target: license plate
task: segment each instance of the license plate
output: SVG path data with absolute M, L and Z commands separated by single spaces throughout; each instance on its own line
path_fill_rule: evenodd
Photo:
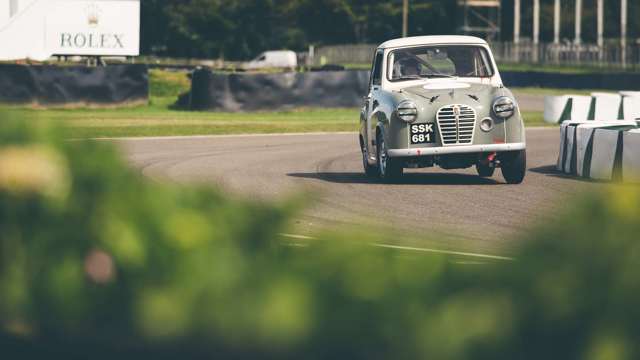
M 435 124 L 431 123 L 429 124 L 414 124 L 410 126 L 410 139 L 411 145 L 422 144 L 428 144 L 435 143 L 435 129 L 434 131 Z

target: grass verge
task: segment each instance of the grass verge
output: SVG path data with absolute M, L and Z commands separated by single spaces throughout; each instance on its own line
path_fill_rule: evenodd
M 125 109 L 55 109 L 51 110 L 13 109 L 9 111 L 30 121 L 49 120 L 62 123 L 70 128 L 70 133 L 77 138 L 168 136 L 244 134 L 292 133 L 317 132 L 354 132 L 358 130 L 358 108 L 338 109 L 298 109 L 289 111 L 273 112 L 230 113 L 222 112 L 191 112 L 170 110 L 163 106 L 151 105 L 150 106 Z M 541 112 L 523 112 L 527 126 L 545 126 Z
M 190 82 L 186 73 L 152 70 L 150 74 L 150 104 L 145 106 L 105 109 L 83 108 L 59 108 L 39 109 L 28 107 L 10 107 L 4 106 L 0 108 L 28 121 L 47 120 L 61 123 L 70 128 L 70 132 L 74 137 L 81 138 L 168 136 L 285 133 L 323 132 L 355 132 L 358 128 L 359 109 L 355 108 L 329 109 L 297 109 L 285 111 L 236 113 L 218 112 L 194 112 L 169 109 L 178 97 L 189 90 Z M 553 95 L 568 92 L 563 90 L 532 88 L 516 89 L 516 94 Z M 543 126 L 542 112 L 525 112 L 523 115 L 528 126 Z

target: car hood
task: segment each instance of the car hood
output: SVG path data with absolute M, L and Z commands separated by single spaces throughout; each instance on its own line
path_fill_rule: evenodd
M 492 103 L 496 96 L 507 95 L 502 88 L 487 84 L 470 83 L 451 80 L 446 81 L 436 81 L 406 88 L 401 92 L 414 98 L 421 98 L 428 101 L 433 104 L 438 103 L 445 103 L 458 102 L 471 105 Z

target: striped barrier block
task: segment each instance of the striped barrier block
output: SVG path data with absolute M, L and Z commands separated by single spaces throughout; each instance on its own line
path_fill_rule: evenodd
M 611 93 L 607 93 L 595 92 L 591 94 L 593 100 L 590 109 L 589 120 L 602 121 L 609 121 L 622 119 L 623 115 L 621 114 L 622 98 L 621 94 Z
M 621 140 L 623 132 L 619 130 L 605 129 L 596 129 L 593 139 L 593 150 L 591 156 L 591 161 L 589 177 L 596 180 L 613 180 L 615 176 L 614 173 L 616 166 L 617 159 L 619 159 L 622 152 Z
M 570 121 L 562 124 L 560 130 L 560 142 L 559 155 L 556 167 L 558 171 L 572 175 L 576 175 L 589 178 L 591 175 L 591 168 L 593 155 L 594 151 L 602 151 L 594 149 L 596 130 L 609 130 L 619 132 L 625 132 L 631 129 L 636 129 L 638 124 L 634 121 L 586 122 Z M 602 149 L 606 145 L 599 143 L 598 149 Z M 618 143 L 614 144 L 617 148 Z
M 598 125 L 586 124 L 577 127 L 576 132 L 576 174 L 581 177 L 589 177 L 592 150 L 593 146 L 593 136 Z
M 625 131 L 629 129 L 634 129 L 637 124 L 633 121 L 614 121 L 612 122 L 593 122 L 583 123 L 576 126 L 575 152 L 576 154 L 576 174 L 579 176 L 589 178 L 590 174 L 591 161 L 593 152 L 594 136 L 596 129 L 608 129 L 620 131 Z
M 555 124 L 562 123 L 566 121 L 588 121 L 592 106 L 593 98 L 589 96 L 573 95 L 565 95 L 563 96 L 546 96 L 544 100 L 545 105 L 544 114 L 544 119 L 546 122 Z
M 576 151 L 575 147 L 576 141 L 576 131 L 577 125 L 571 125 L 567 127 L 565 151 L 563 163 L 563 172 L 569 174 L 574 174 L 575 164 L 572 169 L 574 162 Z
M 623 100 L 622 108 L 623 108 L 622 112 L 624 120 L 640 120 L 640 92 L 622 92 Z
M 628 182 L 640 182 L 640 130 L 637 129 L 628 131 L 623 134 L 622 168 L 622 173 L 623 181 Z
M 571 160 L 575 152 L 576 136 L 576 127 L 582 124 L 586 124 L 589 122 L 583 121 L 566 121 L 561 124 L 560 133 L 560 147 L 558 161 L 556 167 L 558 171 L 566 173 L 571 173 Z

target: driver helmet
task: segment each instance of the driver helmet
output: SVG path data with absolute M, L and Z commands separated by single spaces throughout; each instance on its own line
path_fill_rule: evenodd
M 413 57 L 407 57 L 404 58 L 399 61 L 400 67 L 400 75 L 404 76 L 421 75 L 421 67 L 419 61 Z

